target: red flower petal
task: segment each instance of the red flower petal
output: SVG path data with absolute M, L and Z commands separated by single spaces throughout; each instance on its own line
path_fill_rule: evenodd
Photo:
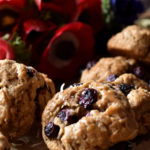
M 48 74 L 50 77 L 58 79 L 70 79 L 76 75 L 77 75 L 78 69 L 89 60 L 93 58 L 94 52 L 94 39 L 92 30 L 90 26 L 82 23 L 81 22 L 77 22 L 75 23 L 71 23 L 64 26 L 57 30 L 55 34 L 51 40 L 48 46 L 45 50 L 42 56 L 40 67 L 40 70 Z
M 26 4 L 26 0 L 0 0 L 0 8 L 5 7 L 3 6 L 7 7 L 11 7 L 15 9 L 17 11 L 18 11 L 24 8 L 25 4 Z
M 94 33 L 95 33 L 99 32 L 102 27 L 102 15 L 101 4 L 101 0 L 78 0 L 77 3 L 77 9 L 76 14 L 74 19 L 75 21 L 78 20 L 82 22 L 86 23 L 92 26 Z
M 42 0 L 35 0 L 36 5 L 37 5 L 39 10 L 43 9 L 42 8 Z
M 14 50 L 13 49 L 7 42 L 0 38 L 0 59 L 14 59 Z
M 1 35 L 12 32 L 14 31 L 16 26 L 18 26 L 19 21 L 20 23 L 20 19 L 23 15 L 23 11 L 26 3 L 26 0 L 0 0 L 0 15 L 1 13 L 0 18 L 0 33 Z
M 23 25 L 23 29 L 25 36 L 24 34 L 24 39 L 26 39 L 29 34 L 33 31 L 39 32 L 43 32 L 50 31 L 56 28 L 56 25 L 50 22 L 47 22 L 47 23 L 38 19 L 29 19 L 25 21 L 24 21 Z
M 50 10 L 55 12 L 67 15 L 69 15 L 70 19 L 71 18 L 75 15 L 76 8 L 76 4 L 75 0 L 52 0 L 49 2 L 42 2 L 42 0 L 35 0 L 36 5 L 38 6 L 39 10 L 44 9 Z
M 32 45 L 32 57 L 33 61 L 37 66 L 39 63 L 39 61 L 43 52 L 45 49 L 49 40 L 49 35 L 50 37 L 51 32 L 57 28 L 57 25 L 56 25 L 51 22 L 45 22 L 38 19 L 30 19 L 26 20 L 23 24 L 23 32 L 24 30 L 23 40 L 27 42 L 25 43 Z

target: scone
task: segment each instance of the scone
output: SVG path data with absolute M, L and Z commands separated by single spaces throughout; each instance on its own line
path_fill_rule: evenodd
M 136 61 L 133 59 L 129 59 L 124 57 L 118 56 L 119 57 L 114 57 L 102 58 L 91 68 L 85 69 L 82 73 L 80 81 L 81 83 L 83 82 L 87 82 L 92 80 L 100 82 L 108 80 L 108 81 L 112 81 L 118 76 L 124 73 L 131 72 L 136 65 Z
M 134 25 L 130 26 L 129 26 L 124 29 L 123 30 L 123 31 L 117 34 L 110 39 L 107 44 L 108 50 L 111 53 L 117 55 L 125 56 L 139 60 L 148 64 L 150 64 L 150 30 L 141 28 L 141 27 Z
M 129 102 L 130 106 L 132 109 L 134 111 L 137 122 L 138 122 L 139 134 L 143 134 L 147 133 L 150 129 L 150 119 L 149 121 L 150 115 L 150 88 L 148 84 L 142 80 L 141 80 L 132 74 L 124 74 L 120 76 L 117 79 L 111 83 L 113 87 L 114 85 L 117 87 L 126 95 Z
M 131 140 L 137 135 L 138 131 L 138 126 L 133 112 L 129 105 L 127 98 L 122 91 L 116 88 L 116 89 L 108 83 L 104 83 L 104 84 L 96 82 L 89 82 L 82 84 L 77 84 L 57 93 L 48 103 L 43 113 L 42 118 L 42 132 L 44 140 L 47 146 L 51 150 L 95 150 L 106 149 L 118 142 L 122 141 Z
M 42 112 L 44 107 L 49 99 L 53 96 L 54 92 L 54 87 L 53 82 L 44 75 L 40 73 L 37 72 L 34 68 L 23 65 L 11 60 L 0 60 L 0 131 L 9 139 L 13 139 L 15 138 L 23 135 L 29 130 L 33 123 L 35 119 L 36 111 L 38 112 Z

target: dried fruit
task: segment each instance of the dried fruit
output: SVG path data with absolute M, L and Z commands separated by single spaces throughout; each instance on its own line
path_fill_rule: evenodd
M 75 123 L 77 121 L 77 117 L 74 115 L 72 115 L 69 109 L 64 109 L 60 111 L 57 116 L 61 119 L 60 120 L 64 122 L 67 121 L 69 125 L 70 124 Z
M 106 80 L 110 82 L 115 81 L 117 77 L 115 74 L 112 74 L 108 76 Z
M 118 86 L 122 92 L 126 95 L 133 89 L 134 89 L 134 85 L 125 84 L 122 84 L 118 85 Z
M 97 101 L 97 96 L 98 94 L 96 90 L 91 88 L 87 88 L 83 91 L 82 91 L 81 95 L 79 97 L 79 104 L 85 108 L 86 109 L 90 107 L 93 103 Z
M 59 133 L 60 127 L 56 125 L 52 122 L 48 122 L 50 123 L 46 126 L 45 125 L 44 131 L 45 135 L 49 138 L 52 139 L 57 137 L 58 133 Z
M 90 70 L 96 63 L 95 61 L 89 61 L 86 66 L 86 69 Z
M 35 73 L 35 70 L 31 68 L 27 68 L 27 75 L 28 73 L 29 77 L 33 77 Z
M 145 71 L 144 70 L 141 66 L 137 66 L 137 67 L 133 69 L 133 73 L 139 78 L 144 78 Z

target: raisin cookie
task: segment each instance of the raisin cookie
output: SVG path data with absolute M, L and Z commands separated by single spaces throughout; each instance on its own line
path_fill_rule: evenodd
M 134 112 L 135 114 L 136 119 L 138 123 L 139 129 L 139 134 L 143 134 L 147 133 L 150 129 L 150 119 L 149 121 L 150 115 L 150 88 L 148 84 L 142 80 L 138 78 L 132 74 L 124 74 L 120 76 L 119 76 L 116 80 L 112 82 L 112 86 L 116 85 L 122 92 L 126 95 L 129 102 L 130 106 Z
M 6 137 L 0 132 L 0 150 L 9 150 L 10 149 L 10 145 Z
M 44 75 L 40 73 L 37 72 L 34 68 L 23 65 L 11 60 L 0 60 L 0 131 L 2 131 L 5 136 L 9 139 L 13 139 L 15 138 L 23 135 L 29 130 L 33 123 L 35 119 L 36 111 L 42 112 L 43 107 L 44 107 L 49 99 L 53 96 L 54 92 L 54 87 L 53 82 Z
M 93 67 L 85 69 L 82 73 L 80 81 L 81 83 L 83 82 L 87 82 L 92 80 L 101 82 L 104 81 L 109 80 L 107 81 L 112 81 L 118 76 L 124 73 L 128 72 L 132 72 L 133 67 L 136 65 L 136 61 L 133 59 L 129 59 L 124 57 L 118 56 L 119 57 L 101 58 Z
M 148 64 L 150 64 L 150 31 L 147 29 L 145 29 L 135 25 L 131 25 L 133 26 L 129 26 L 124 29 L 123 30 L 123 31 L 117 34 L 110 39 L 107 44 L 108 49 L 110 53 L 117 55 L 125 56 L 137 59 Z
M 106 149 L 118 142 L 133 139 L 137 135 L 138 131 L 138 127 L 137 123 L 135 119 L 134 113 L 130 107 L 127 98 L 121 90 L 113 88 L 113 87 L 106 83 L 104 84 L 92 81 L 83 84 L 79 84 L 70 87 L 56 94 L 53 99 L 49 101 L 43 113 L 42 118 L 42 132 L 44 140 L 48 148 L 52 150 L 72 150 L 70 149 L 79 150 L 89 150 Z

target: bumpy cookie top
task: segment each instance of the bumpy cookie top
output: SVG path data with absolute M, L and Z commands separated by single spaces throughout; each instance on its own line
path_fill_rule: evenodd
M 102 58 L 91 68 L 89 69 L 85 69 L 82 73 L 81 77 L 80 82 L 87 82 L 92 80 L 101 82 L 102 81 L 107 81 L 105 80 L 112 81 L 118 76 L 124 73 L 129 72 L 130 72 L 131 68 L 136 64 L 136 61 L 133 59 L 129 59 L 124 57 L 118 56 L 119 57 Z
M 114 81 L 112 83 L 113 87 L 114 85 L 116 86 L 126 95 L 129 102 L 130 106 L 134 112 L 135 114 L 136 119 L 138 123 L 139 130 L 139 134 L 143 134 L 147 133 L 150 129 L 150 123 L 149 119 L 150 115 L 150 88 L 148 84 L 142 80 L 141 80 L 132 74 L 124 74 L 120 76 Z
M 148 63 L 150 63 L 150 32 L 148 29 L 144 29 L 138 26 L 134 25 L 126 27 L 122 32 L 121 32 L 112 37 L 108 42 L 107 46 L 110 53 L 117 55 L 125 56 L 138 59 L 139 60 Z
M 9 144 L 7 139 L 0 131 L 0 150 L 9 150 L 10 148 L 10 144 Z
M 51 101 L 49 101 L 44 111 L 42 116 L 43 136 L 44 140 L 47 145 L 49 149 L 62 150 L 68 150 L 72 149 L 77 150 L 87 150 L 106 149 L 112 145 L 116 143 L 121 141 L 133 139 L 137 134 L 137 125 L 133 111 L 131 110 L 127 99 L 125 95 L 118 89 L 106 83 L 104 84 L 93 82 L 89 82 L 82 84 L 77 84 L 76 86 L 72 86 L 56 94 Z
M 51 98 L 53 94 L 53 90 L 51 90 L 53 86 L 53 84 L 51 80 L 49 78 L 49 82 L 51 82 L 51 86 L 46 81 L 42 74 L 37 72 L 34 68 L 23 65 L 11 60 L 0 60 L 0 129 L 4 134 L 10 138 L 12 138 L 20 136 L 26 133 L 30 128 L 35 118 L 35 113 L 36 109 L 40 109 L 37 111 L 42 111 L 43 107 L 43 103 L 41 107 L 42 100 L 45 105 L 47 101 Z M 42 88 L 45 92 L 44 93 L 40 93 L 40 92 Z M 40 99 L 42 96 L 43 94 L 44 98 Z M 44 94 L 47 93 L 47 95 Z M 38 107 L 35 106 L 38 105 Z

